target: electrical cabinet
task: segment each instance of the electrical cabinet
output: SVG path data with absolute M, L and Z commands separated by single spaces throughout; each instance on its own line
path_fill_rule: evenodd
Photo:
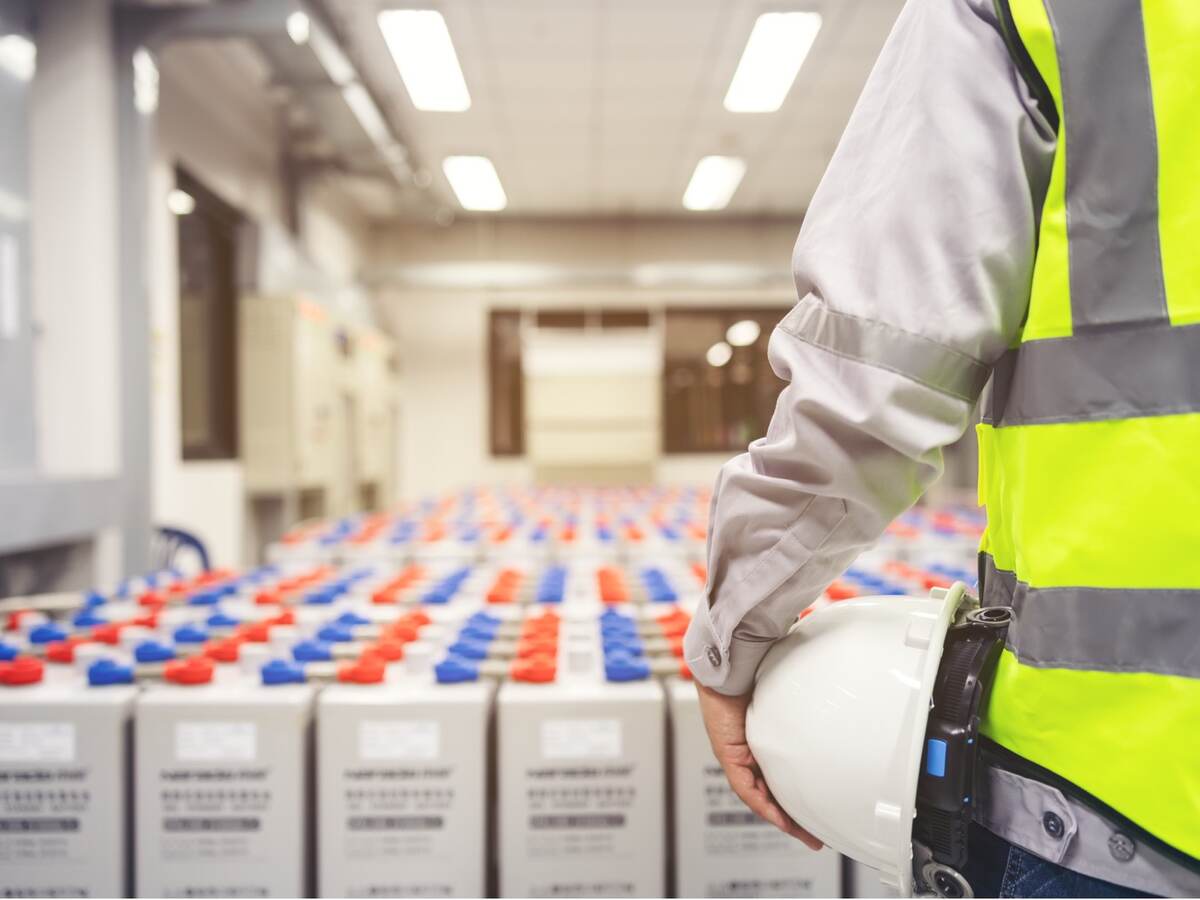
M 331 487 L 338 477 L 336 415 L 339 355 L 337 331 L 327 311 L 316 303 L 299 296 L 251 296 L 242 299 L 239 308 L 239 431 L 246 487 L 250 494 L 275 493 Z
M 354 335 L 351 361 L 354 433 L 351 444 L 359 503 L 367 508 L 387 503 L 395 448 L 395 422 L 397 398 L 396 378 L 393 371 L 395 354 L 395 343 L 376 329 L 362 329 Z

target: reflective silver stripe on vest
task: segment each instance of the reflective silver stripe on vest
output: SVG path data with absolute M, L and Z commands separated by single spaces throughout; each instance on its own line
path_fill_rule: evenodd
M 1200 678 L 1200 590 L 1069 587 L 1037 588 L 1018 580 L 1013 573 L 997 569 L 993 560 L 985 555 L 982 605 L 1012 606 L 1015 614 L 1006 645 L 1021 663 L 1037 667 L 1116 672 L 1139 672 Z
M 1073 325 L 1075 331 L 1118 323 L 1166 321 L 1167 311 L 1159 235 L 1157 138 L 1141 4 L 1138 0 L 1045 0 L 1055 34 L 1062 89 L 1062 128 L 1065 135 L 1066 207 Z
M 891 325 L 833 311 L 812 295 L 806 295 L 779 324 L 779 329 L 800 340 L 840 356 L 899 374 L 946 394 L 974 403 L 988 380 L 990 370 L 985 364 L 923 336 L 908 332 Z
M 996 364 L 984 420 L 996 426 L 1135 418 L 1200 412 L 1200 325 L 1178 326 L 1157 325 L 1100 332 L 1091 332 L 1067 338 L 1032 341 L 1006 352 Z

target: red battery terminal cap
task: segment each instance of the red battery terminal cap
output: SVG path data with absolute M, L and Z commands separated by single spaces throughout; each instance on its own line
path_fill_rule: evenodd
M 78 645 L 88 642 L 87 638 L 80 636 L 73 636 L 61 641 L 50 642 L 46 647 L 45 656 L 49 661 L 57 663 L 73 663 L 75 654 L 75 649 Z
M 411 623 L 419 627 L 426 625 L 431 624 L 432 620 L 430 616 L 425 612 L 421 610 L 414 610 L 407 613 L 401 620 Z
M 404 620 L 401 620 L 393 623 L 385 629 L 385 633 L 386 637 L 400 644 L 411 642 L 417 639 L 419 631 L 419 626 Z
M 832 601 L 837 601 L 852 598 L 858 596 L 858 591 L 853 587 L 843 582 L 836 580 L 826 588 L 825 595 Z
M 233 663 L 239 660 L 241 640 L 234 638 L 208 641 L 204 646 L 203 652 L 204 656 L 213 661 L 224 663 Z
M 16 610 L 9 613 L 6 620 L 5 631 L 16 631 L 20 630 L 24 618 L 34 611 L 25 609 L 27 610 Z
M 183 660 L 176 660 L 167 663 L 164 670 L 164 677 L 167 682 L 183 685 L 193 685 L 206 684 L 212 681 L 214 670 L 214 662 L 206 656 L 194 656 Z
M 258 592 L 255 596 L 254 601 L 256 605 L 278 605 L 282 603 L 282 596 L 280 590 L 266 590 Z
M 244 624 L 238 627 L 236 635 L 245 641 L 253 643 L 267 643 L 269 640 L 269 634 L 272 623 L 265 621 L 250 623 Z
M 369 645 L 362 651 L 362 657 L 378 658 L 386 662 L 394 662 L 402 659 L 404 655 L 404 647 L 401 641 L 386 638 L 382 638 Z
M 362 684 L 374 684 L 384 682 L 385 664 L 378 656 L 364 655 L 358 661 L 344 665 L 339 668 L 337 676 L 339 682 Z
M 133 623 L 111 623 L 94 626 L 91 633 L 92 639 L 100 643 L 116 645 L 119 641 L 121 631 L 129 624 L 134 624 Z
M 8 686 L 21 686 L 35 684 L 42 681 L 44 673 L 44 666 L 41 660 L 31 657 L 18 657 L 7 663 L 0 663 L 0 684 Z
M 129 624 L 152 629 L 158 627 L 159 617 L 159 612 L 155 611 L 145 615 L 134 618 L 130 620 Z
M 371 597 L 372 603 L 378 605 L 389 605 L 397 603 L 400 588 L 392 586 L 388 586 L 374 592 Z
M 515 656 L 522 659 L 539 656 L 553 656 L 557 654 L 557 639 L 553 637 L 528 637 L 522 639 L 515 648 Z
M 294 611 L 290 609 L 285 609 L 276 616 L 264 620 L 264 624 L 271 626 L 277 625 L 284 626 L 290 626 L 295 624 L 296 619 Z
M 554 658 L 549 656 L 535 656 L 527 658 L 514 660 L 510 668 L 510 676 L 514 681 L 532 683 L 546 683 L 553 682 L 556 677 L 556 663 Z
M 162 607 L 166 604 L 166 600 L 162 594 L 152 590 L 148 590 L 140 595 L 137 599 L 138 606 L 154 608 Z

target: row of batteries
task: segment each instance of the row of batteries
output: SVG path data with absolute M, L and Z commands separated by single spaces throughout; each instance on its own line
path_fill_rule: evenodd
M 568 491 L 566 498 L 551 491 L 476 489 L 440 498 L 429 498 L 392 513 L 358 514 L 336 519 L 309 522 L 295 528 L 267 548 L 268 560 L 279 561 L 300 559 L 347 562 L 381 560 L 396 562 L 448 559 L 569 561 L 581 559 L 604 559 L 636 562 L 663 559 L 703 559 L 706 551 L 708 492 L 673 489 Z M 936 556 L 959 558 L 962 547 L 973 554 L 983 527 L 982 514 L 974 508 L 929 506 L 911 509 L 890 526 L 885 538 L 902 556 L 919 555 L 928 547 Z
M 782 896 L 835 896 L 844 889 L 842 861 L 832 852 L 813 853 L 757 820 L 729 790 L 707 743 L 681 646 L 690 612 L 703 593 L 704 566 L 677 561 L 633 570 L 609 564 L 360 567 L 291 563 L 243 572 L 157 573 L 108 592 L 81 595 L 75 608 L 58 618 L 27 608 L 10 611 L 0 642 L 0 888 L 4 896 L 483 896 Z M 817 605 L 860 594 L 920 592 L 962 576 L 954 567 L 885 561 L 848 572 Z M 879 896 L 869 872 L 857 878 L 858 896 Z

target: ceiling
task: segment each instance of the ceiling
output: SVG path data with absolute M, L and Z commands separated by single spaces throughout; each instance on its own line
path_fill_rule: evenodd
M 424 113 L 413 109 L 375 22 L 379 9 L 430 4 L 376 0 L 325 0 L 324 4 L 388 114 L 400 128 L 418 166 L 430 173 L 433 191 L 448 208 L 458 208 L 439 168 L 445 155 L 480 154 L 493 159 L 510 201 L 503 215 L 612 215 L 683 214 L 680 200 L 698 158 L 712 153 L 745 157 L 748 171 L 727 212 L 731 214 L 790 214 L 804 211 L 903 0 L 803 0 L 785 5 L 744 0 L 440 0 L 473 99 L 465 113 Z M 722 100 L 755 18 L 763 11 L 796 8 L 821 10 L 825 24 L 783 108 L 772 114 L 733 114 L 724 110 Z

